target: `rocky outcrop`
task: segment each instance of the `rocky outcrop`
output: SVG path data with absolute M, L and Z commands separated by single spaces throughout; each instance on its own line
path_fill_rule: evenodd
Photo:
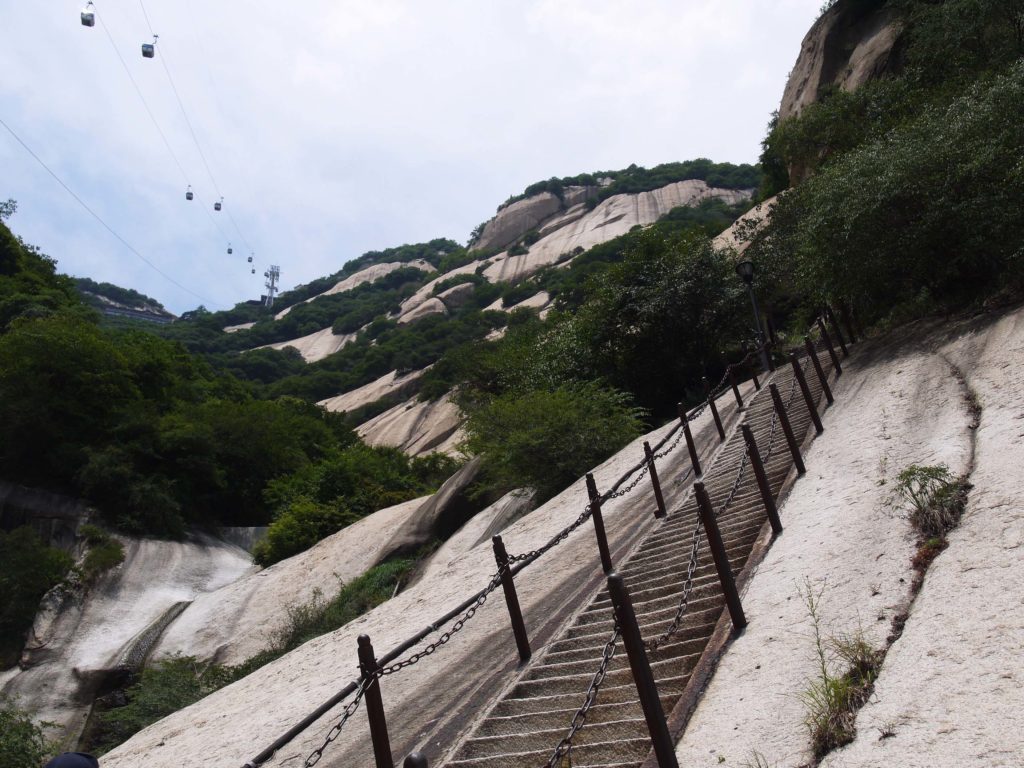
M 869 2 L 849 0 L 841 0 L 820 17 L 804 38 L 799 56 L 787 82 L 779 110 L 780 120 L 798 115 L 803 108 L 815 102 L 828 87 L 837 86 L 845 90 L 853 90 L 870 80 L 897 69 L 899 65 L 897 46 L 902 28 L 891 5 L 876 0 Z
M 357 334 L 345 334 L 337 335 L 333 333 L 332 328 L 329 327 L 296 339 L 264 345 L 256 348 L 270 348 L 280 350 L 286 347 L 293 347 L 298 350 L 307 363 L 315 362 L 337 352 L 347 344 L 355 340 Z
M 435 402 L 422 402 L 414 397 L 369 420 L 357 428 L 358 433 L 369 445 L 385 445 L 397 447 L 414 456 L 434 452 L 455 453 L 462 436 L 460 431 L 461 415 L 457 406 L 447 396 Z
M 555 195 L 549 192 L 539 194 L 514 202 L 500 209 L 496 215 L 485 226 L 480 236 L 472 245 L 473 249 L 484 250 L 502 249 L 510 245 L 527 232 L 538 227 L 541 223 L 561 210 L 563 205 L 561 200 Z
M 408 324 L 432 315 L 447 314 L 448 310 L 443 301 L 437 297 L 430 297 L 412 307 L 400 315 L 397 321 L 400 324 Z
M 427 369 L 423 369 L 405 374 L 400 376 L 397 371 L 393 371 L 366 385 L 342 394 L 317 402 L 329 411 L 338 412 L 350 412 L 383 398 L 411 394 L 415 389 L 419 380 Z
M 753 190 L 729 190 L 710 187 L 702 180 L 688 180 L 670 184 L 655 190 L 634 194 L 623 194 L 609 197 L 589 212 L 582 203 L 570 208 L 561 216 L 548 223 L 545 228 L 546 233 L 537 242 L 530 246 L 528 254 L 516 256 L 501 254 L 482 272 L 492 282 L 504 281 L 515 282 L 546 266 L 567 260 L 579 249 L 585 250 L 624 234 L 636 226 L 645 226 L 655 222 L 677 206 L 694 206 L 707 199 L 718 199 L 730 204 L 749 199 Z
M 222 330 L 226 333 L 235 333 L 242 330 L 247 330 L 252 328 L 255 324 L 255 322 L 248 322 L 235 325 L 225 326 Z
M 434 267 L 426 261 L 418 259 L 406 262 L 390 262 L 375 264 L 369 266 L 343 279 L 327 290 L 299 303 L 310 303 L 318 298 L 348 291 L 363 284 L 374 282 L 391 273 L 401 268 L 415 268 L 429 273 L 435 271 Z M 296 305 L 292 305 L 282 310 L 275 315 L 275 319 L 280 319 L 289 313 Z
M 728 228 L 713 239 L 713 246 L 718 249 L 732 249 L 738 254 L 742 254 L 750 244 L 748 238 L 762 229 L 767 222 L 778 196 L 775 196 L 757 205 L 739 218 Z
M 471 299 L 475 290 L 475 286 L 471 283 L 461 283 L 450 288 L 438 294 L 437 298 L 440 299 L 449 310 L 461 307 L 468 303 Z
M 125 539 L 125 562 L 99 579 L 87 592 L 52 590 L 44 600 L 23 653 L 21 668 L 4 677 L 0 695 L 19 698 L 21 705 L 36 713 L 39 719 L 56 723 L 61 734 L 74 742 L 86 722 L 96 690 L 125 663 L 139 664 L 171 618 L 200 593 L 214 590 L 239 578 L 252 567 L 249 555 L 241 549 L 201 534 L 186 542 Z
M 271 646 L 276 636 L 287 623 L 288 612 L 313 600 L 318 591 L 324 599 L 331 599 L 342 584 L 351 581 L 380 561 L 397 530 L 429 499 L 422 497 L 378 511 L 330 536 L 306 551 L 259 571 L 251 573 L 219 589 L 197 597 L 166 632 L 153 653 L 159 658 L 179 653 L 228 664 L 238 664 Z

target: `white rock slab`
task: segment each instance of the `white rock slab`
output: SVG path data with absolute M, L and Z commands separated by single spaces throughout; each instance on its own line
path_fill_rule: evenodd
M 169 628 L 155 650 L 157 657 L 179 653 L 227 664 L 238 664 L 271 646 L 276 633 L 286 624 L 288 610 L 309 602 L 317 590 L 327 599 L 332 598 L 342 584 L 359 576 L 375 564 L 394 531 L 404 523 L 428 497 L 423 497 L 378 511 L 326 538 L 308 550 L 264 569 L 252 573 L 215 591 L 199 596 Z
M 279 350 L 289 346 L 297 349 L 307 363 L 315 362 L 337 352 L 349 343 L 356 339 L 357 333 L 335 335 L 330 327 L 329 327 L 297 339 L 265 345 L 256 348 L 270 348 Z
M 374 282 L 391 273 L 401 268 L 413 268 L 428 272 L 434 272 L 435 268 L 427 262 L 422 260 L 415 260 L 407 262 L 390 262 L 371 265 L 339 281 L 329 289 L 299 303 L 309 303 L 321 297 L 346 292 L 366 283 Z M 283 309 L 275 315 L 275 319 L 279 320 L 288 314 L 296 305 L 292 305 Z
M 329 411 L 336 412 L 351 411 L 398 392 L 402 392 L 416 383 L 429 368 L 413 371 L 401 376 L 395 370 L 370 383 L 342 394 L 317 402 Z

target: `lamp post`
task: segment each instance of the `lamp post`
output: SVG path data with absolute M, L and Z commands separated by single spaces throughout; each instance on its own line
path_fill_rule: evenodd
M 771 370 L 768 358 L 764 332 L 762 328 L 760 312 L 753 288 L 754 272 L 754 263 L 748 260 L 737 264 L 735 268 L 736 273 L 746 285 L 753 307 L 757 340 L 760 348 L 761 362 L 765 372 Z

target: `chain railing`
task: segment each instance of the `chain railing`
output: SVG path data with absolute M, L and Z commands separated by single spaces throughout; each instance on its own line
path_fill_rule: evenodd
M 516 555 L 510 555 L 491 577 L 486 587 L 383 657 L 374 673 L 348 685 L 302 720 L 244 767 L 256 768 L 266 762 L 278 750 L 347 698 L 355 694 L 321 746 L 307 757 L 305 765 L 309 768 L 319 761 L 325 749 L 338 738 L 346 723 L 357 709 L 371 683 L 381 677 L 393 674 L 417 663 L 448 643 L 474 616 L 505 577 L 517 574 L 564 541 L 598 511 L 603 502 L 628 495 L 649 472 L 652 461 L 667 456 L 678 447 L 684 435 L 685 425 L 698 419 L 716 398 L 735 385 L 733 371 L 741 367 L 761 351 L 760 346 L 748 352 L 740 361 L 728 365 L 716 387 L 708 389 L 705 399 L 682 416 L 679 421 L 654 447 L 650 456 L 631 467 L 602 494 L 593 497 L 576 519 L 557 533 L 540 548 Z M 574 736 L 583 726 L 614 654 L 618 638 L 618 623 L 615 632 L 605 647 L 601 663 L 588 689 L 584 704 L 574 717 L 566 737 L 560 742 L 548 764 L 569 754 Z M 675 616 L 666 633 L 646 645 L 652 652 L 674 635 L 686 612 L 701 541 L 700 525 L 694 531 L 683 595 Z M 457 620 L 435 640 L 401 660 L 397 658 L 457 616 Z M 735 482 L 719 513 L 726 510 L 738 491 L 748 459 L 745 451 Z M 775 433 L 776 415 L 773 419 L 768 455 L 770 456 Z

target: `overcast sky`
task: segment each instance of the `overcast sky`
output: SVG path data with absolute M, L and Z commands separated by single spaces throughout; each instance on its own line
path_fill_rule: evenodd
M 8 225 L 58 260 L 61 271 L 139 289 L 178 313 L 202 303 L 214 310 L 260 294 L 267 265 L 279 264 L 285 288 L 338 270 L 345 261 L 370 250 L 447 236 L 460 242 L 506 198 L 541 178 L 703 157 L 719 161 L 756 162 L 765 126 L 822 0 L 309 0 L 287 3 L 258 0 L 142 0 L 159 41 L 156 60 L 142 59 L 139 45 L 151 38 L 140 0 L 98 0 L 96 27 L 80 26 L 81 3 L 64 0 L 0 0 L 0 116 L 101 219 L 184 290 L 144 263 L 97 222 L 0 126 L 0 199 L 16 198 L 20 209 Z M 155 118 L 156 128 L 118 56 L 119 51 Z M 225 200 L 221 214 L 211 210 L 219 189 Z M 185 202 L 185 183 L 191 183 L 199 199 Z M 171 87 L 172 80 L 185 107 L 186 120 Z M 245 260 L 255 250 L 255 277 Z

